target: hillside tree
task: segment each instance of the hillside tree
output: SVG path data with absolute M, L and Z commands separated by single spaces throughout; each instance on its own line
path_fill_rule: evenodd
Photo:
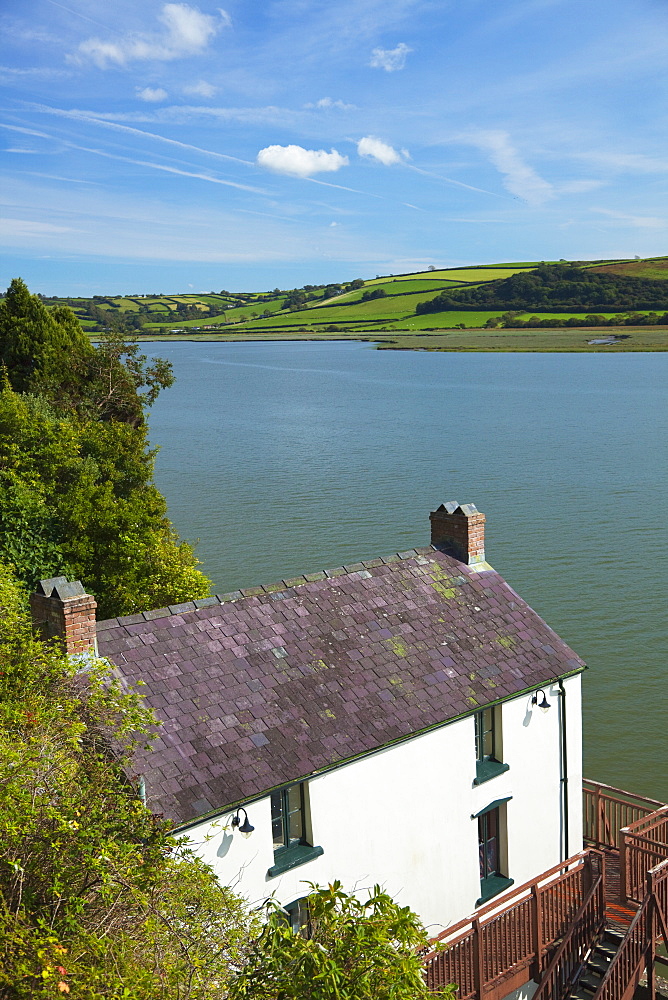
M 32 588 L 40 578 L 62 574 L 80 579 L 97 600 L 101 618 L 207 597 L 210 583 L 199 570 L 192 547 L 179 540 L 167 516 L 166 502 L 153 483 L 155 452 L 148 448 L 145 410 L 173 380 L 169 364 L 159 359 L 148 362 L 135 345 L 114 333 L 93 348 L 70 310 L 50 310 L 17 279 L 0 305 L 0 361 L 4 366 L 0 389 L 0 557 L 12 562 L 24 583 Z
M 230 981 L 244 962 L 248 942 L 258 931 L 244 904 L 233 892 L 219 884 L 213 872 L 170 834 L 168 821 L 151 814 L 139 799 L 132 768 L 134 746 L 145 743 L 152 718 L 135 692 L 123 692 L 103 663 L 90 658 L 82 675 L 54 643 L 44 643 L 33 636 L 21 588 L 13 581 L 10 566 L 0 566 L 0 1000 L 30 1000 L 71 995 L 79 1000 L 224 1000 Z

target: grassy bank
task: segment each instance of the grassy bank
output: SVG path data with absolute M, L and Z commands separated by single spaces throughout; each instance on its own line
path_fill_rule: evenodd
M 239 332 L 233 333 L 196 333 L 192 334 L 140 336 L 141 341 L 242 342 L 352 340 L 369 342 L 379 349 L 435 351 L 481 352 L 651 352 L 668 350 L 668 328 L 628 327 L 617 332 L 609 328 L 517 330 L 490 330 L 482 329 L 452 330 L 413 334 L 379 330 L 373 335 L 345 332 L 338 333 L 294 330 L 266 333 Z M 591 344 L 590 341 L 612 336 L 623 337 L 611 345 Z

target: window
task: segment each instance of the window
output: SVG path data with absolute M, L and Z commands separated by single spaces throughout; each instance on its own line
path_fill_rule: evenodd
M 283 907 L 288 915 L 288 921 L 294 933 L 301 933 L 304 937 L 308 937 L 310 932 L 310 927 L 308 903 L 307 897 L 303 897 Z
M 273 842 L 275 854 L 296 845 L 306 843 L 304 824 L 304 784 L 300 783 L 273 793 L 271 797 L 271 809 Z
M 272 877 L 297 866 L 303 864 L 324 853 L 322 847 L 312 846 L 309 839 L 308 822 L 308 804 L 307 787 L 305 783 L 300 783 L 277 790 L 271 794 L 271 813 L 274 856 L 274 864 L 268 871 L 268 875 Z
M 478 817 L 478 830 L 480 877 L 481 881 L 491 876 L 500 875 L 499 850 L 499 809 L 497 808 Z
M 509 769 L 509 765 L 502 762 L 501 730 L 501 706 L 495 706 L 476 712 L 474 718 L 475 731 L 476 775 L 473 784 L 480 784 L 504 772 Z
M 475 905 L 480 905 L 500 893 L 513 884 L 513 880 L 502 873 L 503 864 L 502 853 L 502 835 L 505 829 L 505 802 L 494 803 L 478 815 L 478 841 L 481 894 Z

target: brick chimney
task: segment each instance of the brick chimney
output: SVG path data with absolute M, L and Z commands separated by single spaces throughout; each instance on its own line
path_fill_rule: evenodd
M 434 547 L 469 565 L 485 562 L 484 537 L 485 515 L 479 512 L 473 504 L 460 505 L 456 502 L 449 502 L 441 505 L 436 511 L 430 513 L 431 529 L 431 542 Z
M 45 639 L 56 637 L 62 639 L 66 654 L 78 654 L 90 650 L 96 653 L 96 600 L 90 595 L 86 594 L 82 585 L 78 580 L 70 582 L 63 576 L 40 581 L 36 592 L 30 595 L 30 605 L 33 623 Z

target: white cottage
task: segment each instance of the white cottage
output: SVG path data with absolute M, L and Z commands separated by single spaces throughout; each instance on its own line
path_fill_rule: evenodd
M 381 883 L 399 902 L 416 910 L 428 926 L 450 924 L 515 884 L 521 884 L 582 849 L 582 812 L 580 660 L 484 559 L 484 516 L 472 505 L 446 504 L 431 514 L 431 546 L 190 603 L 97 623 L 98 652 L 112 661 L 130 684 L 144 680 L 146 698 L 163 724 L 153 752 L 137 758 L 137 778 L 153 811 L 164 813 L 225 882 L 256 902 L 273 895 L 299 918 L 299 903 L 311 882 L 323 884 L 339 878 L 348 890 Z M 59 580 L 44 581 L 34 609 L 43 619 L 74 614 L 87 595 L 72 595 Z M 58 616 L 42 610 L 58 604 Z M 82 644 L 92 641 L 92 626 Z

